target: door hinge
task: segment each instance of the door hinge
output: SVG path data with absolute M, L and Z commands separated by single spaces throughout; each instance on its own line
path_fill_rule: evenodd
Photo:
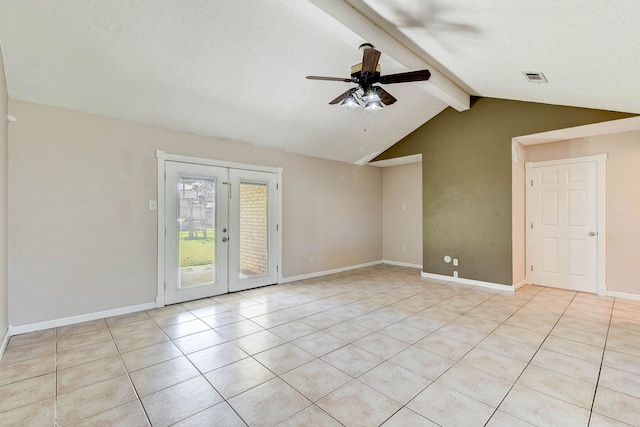
M 280 189 L 279 188 L 279 183 L 276 183 L 276 190 Z
M 530 266 L 530 271 L 533 272 L 534 270 L 533 265 Z
M 533 187 L 533 180 L 530 181 L 530 186 Z
M 531 229 L 535 228 L 534 227 L 533 223 L 531 223 L 530 226 Z
M 279 272 L 279 267 L 277 264 L 276 269 L 276 271 Z

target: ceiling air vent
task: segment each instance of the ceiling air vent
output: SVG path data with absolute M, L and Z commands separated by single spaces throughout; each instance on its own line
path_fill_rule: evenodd
M 546 83 L 548 82 L 543 73 L 539 72 L 522 72 L 525 77 L 529 82 L 536 83 Z

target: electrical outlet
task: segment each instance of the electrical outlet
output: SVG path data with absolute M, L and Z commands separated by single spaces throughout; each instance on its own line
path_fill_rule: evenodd
M 313 256 L 310 256 L 309 261 L 311 264 L 313 261 Z
M 156 211 L 157 209 L 157 201 L 155 200 L 149 200 L 149 210 L 152 211 Z
M 454 257 L 453 262 L 453 266 L 458 266 L 458 259 L 455 259 Z
M 402 251 L 406 251 L 406 247 L 404 244 L 402 247 Z
M 458 271 L 453 271 L 453 278 L 458 278 Z
M 405 210 L 406 210 L 406 205 L 404 202 L 402 205 L 402 209 Z

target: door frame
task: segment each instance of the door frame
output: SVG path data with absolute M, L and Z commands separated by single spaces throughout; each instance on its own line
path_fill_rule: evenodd
M 278 267 L 277 278 L 277 285 L 283 282 L 282 266 L 282 181 L 283 167 L 271 167 L 201 158 L 167 153 L 162 150 L 156 150 L 157 166 L 157 182 L 158 186 L 157 201 L 157 289 L 156 304 L 157 308 L 165 306 L 165 227 L 166 223 L 165 210 L 165 162 L 170 161 L 245 170 L 273 173 L 277 174 L 277 203 L 278 211 L 277 216 L 278 226 L 276 234 L 276 248 L 270 248 L 270 253 L 276 257 Z
M 530 184 L 533 178 L 533 168 L 539 167 L 565 165 L 578 163 L 597 162 L 597 230 L 598 234 L 597 249 L 597 263 L 596 270 L 597 294 L 605 296 L 607 292 L 606 281 L 606 167 L 607 153 L 592 156 L 552 160 L 548 161 L 530 162 L 525 162 L 525 184 L 526 188 L 525 205 L 525 224 L 531 224 L 532 218 L 532 193 Z M 533 263 L 532 238 L 533 233 L 530 226 L 526 226 L 526 273 L 525 282 L 531 284 L 532 280 L 530 267 Z

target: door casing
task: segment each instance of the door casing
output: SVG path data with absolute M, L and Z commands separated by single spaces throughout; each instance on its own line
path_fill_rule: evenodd
M 277 174 L 277 188 L 276 197 L 278 226 L 276 231 L 275 246 L 270 248 L 270 255 L 275 257 L 278 266 L 277 277 L 277 283 L 282 283 L 283 278 L 282 273 L 282 178 L 283 168 L 277 168 L 247 164 L 214 160 L 167 153 L 157 149 L 156 154 L 158 170 L 157 182 L 158 186 L 157 214 L 158 218 L 157 234 L 158 238 L 157 255 L 158 262 L 157 267 L 157 286 L 156 307 L 165 307 L 165 246 L 166 242 L 165 235 L 166 220 L 165 211 L 166 204 L 165 195 L 165 161 L 171 161 L 204 165 L 234 169 L 273 173 Z

